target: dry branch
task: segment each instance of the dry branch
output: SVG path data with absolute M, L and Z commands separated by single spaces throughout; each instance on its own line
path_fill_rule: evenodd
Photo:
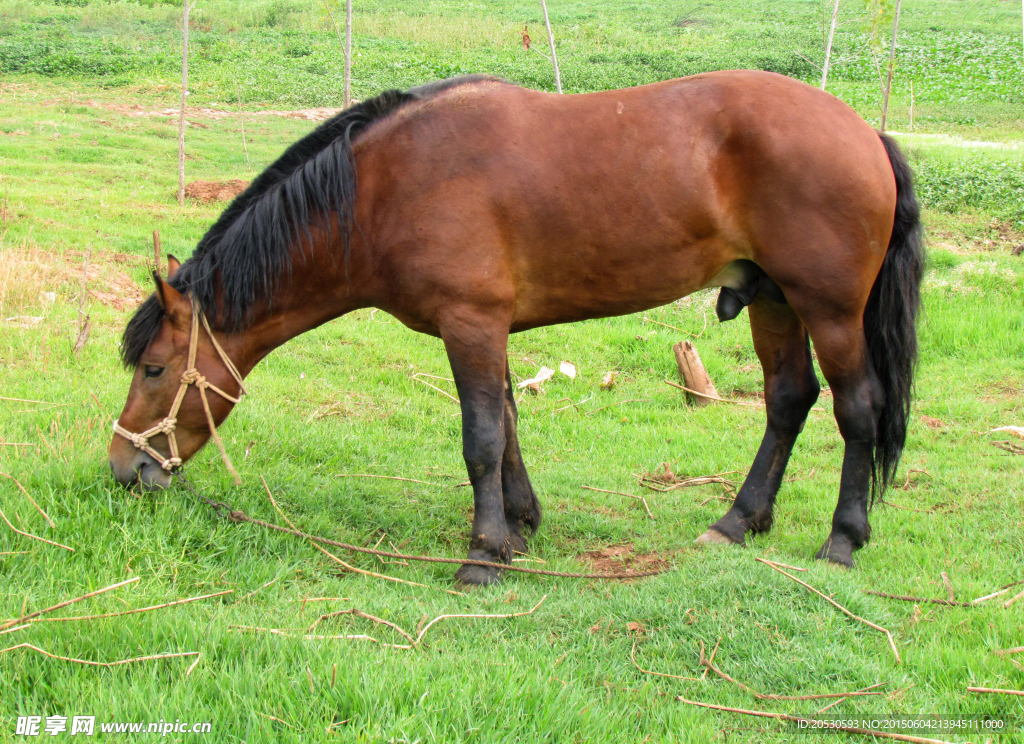
M 792 722 L 813 724 L 816 730 L 828 729 L 835 731 L 872 736 L 917 744 L 954 744 L 946 741 L 853 727 L 845 727 L 831 724 L 831 722 L 810 719 L 779 713 L 741 709 L 688 700 L 678 695 L 677 700 L 690 705 L 745 715 L 783 720 Z
M 23 616 L 19 618 L 7 621 L 0 626 L 0 630 L 15 625 L 16 625 L 56 610 L 78 602 L 139 581 L 141 577 L 134 577 L 134 578 L 94 591 L 38 611 Z
M 770 562 L 760 558 L 755 558 L 755 560 L 767 565 L 774 570 L 779 572 L 823 598 L 842 612 L 848 616 L 886 635 L 888 641 L 898 663 L 901 662 L 901 658 L 896 647 L 892 634 L 886 629 L 853 613 L 828 596 L 806 583 Z
M 1024 598 L 1024 590 L 1010 599 L 1006 601 L 1003 605 L 1004 609 L 1008 608 L 1021 599 Z
M 941 578 L 947 591 L 947 597 L 950 602 L 955 602 L 955 593 L 948 575 L 946 572 L 941 572 L 940 575 Z M 909 478 L 909 472 L 908 475 Z
M 10 628 L 4 630 L 0 630 L 0 635 L 16 632 L 24 629 L 30 627 L 30 622 L 25 624 L 21 625 Z
M 626 496 L 631 498 L 640 500 L 643 504 L 646 511 L 651 520 L 655 519 L 650 509 L 645 497 L 622 492 L 606 490 L 588 486 L 581 486 L 581 488 L 588 490 Z
M 57 527 L 49 516 L 38 504 L 32 497 L 18 480 L 12 476 L 4 472 L 0 472 L 0 476 L 10 479 L 17 486 L 36 509 L 46 520 L 52 529 Z
M 411 482 L 429 485 L 438 485 L 430 482 L 414 479 L 399 477 L 381 475 L 365 474 L 337 474 L 334 476 L 343 478 L 347 477 L 366 478 L 387 479 L 401 481 Z
M 666 384 L 675 387 L 693 395 L 703 398 L 707 398 L 712 400 L 744 406 L 755 407 L 763 407 L 763 404 L 721 398 L 716 395 L 709 395 L 679 384 L 669 380 L 664 380 Z
M 254 632 L 266 632 L 272 634 L 293 638 L 300 638 L 304 640 L 366 640 L 375 643 L 379 643 L 378 640 L 370 636 L 362 634 L 348 635 L 315 635 L 307 634 L 301 629 L 287 629 L 269 628 L 254 626 L 234 625 L 230 625 L 228 629 L 235 629 Z M 407 648 L 403 646 L 397 646 L 400 648 Z
M 107 668 L 131 663 L 169 658 L 176 658 L 192 656 L 197 656 L 201 653 L 197 651 L 153 655 L 133 658 L 110 662 L 100 662 L 84 660 L 56 655 L 30 644 L 24 643 L 0 651 L 1 654 L 21 648 L 27 648 L 54 659 L 80 664 Z
M 968 686 L 966 691 L 978 693 L 1001 694 L 1005 694 L 1017 696 L 1024 696 L 1024 691 L 1014 690 L 1008 689 L 992 688 L 976 687 Z
M 700 681 L 698 678 L 662 673 L 642 668 L 635 660 L 636 639 L 634 637 L 630 655 L 630 660 L 637 669 L 643 673 L 667 678 L 694 681 Z
M 732 683 L 743 690 L 749 693 L 758 700 L 780 700 L 799 701 L 854 697 L 863 696 L 879 696 L 885 693 L 861 691 L 797 696 L 768 694 L 762 694 L 733 678 L 715 666 L 710 659 L 702 659 L 701 664 L 725 680 Z
M 493 619 L 513 618 L 530 615 L 536 611 L 546 599 L 548 595 L 545 593 L 534 607 L 529 610 L 524 612 L 504 614 L 463 614 L 441 615 L 435 618 L 425 625 L 418 634 L 414 644 L 419 645 L 428 630 L 436 623 L 442 620 L 462 618 Z
M 1007 649 L 997 650 L 993 651 L 998 655 L 1003 656 L 1024 652 L 1024 646 L 1020 646 Z
M 74 549 L 62 544 L 40 537 L 19 530 L 13 526 L 4 513 L 0 509 L 0 518 L 15 532 L 26 537 L 58 547 L 62 548 L 71 552 L 75 552 Z
M 395 624 L 357 609 L 352 609 L 330 613 L 322 615 L 308 628 L 307 633 L 312 633 L 319 623 L 325 620 L 342 615 L 354 615 L 391 628 L 410 641 L 414 647 L 416 642 L 411 635 Z
M 977 604 L 994 598 L 1006 593 L 1010 588 L 1024 583 L 1024 579 L 1020 581 L 1016 581 L 999 588 L 994 592 L 976 599 L 972 601 L 972 604 Z
M 925 598 L 907 595 L 899 595 L 867 590 L 865 590 L 865 594 L 904 601 L 919 603 L 931 603 L 945 606 L 968 607 L 974 606 L 969 602 L 954 601 L 935 598 Z
M 771 560 L 767 559 L 762 559 L 765 563 L 783 568 L 800 572 L 807 572 L 809 569 L 797 567 Z
M 436 386 L 422 379 L 418 375 L 413 375 L 412 378 L 413 379 L 424 384 L 438 392 L 457 403 L 461 403 L 459 399 Z
M 32 620 L 31 622 L 63 622 L 99 619 L 133 614 L 137 614 L 178 605 L 189 603 L 200 600 L 234 593 L 234 590 L 227 590 L 221 592 L 188 598 L 183 599 L 147 607 L 112 613 L 82 616 L 55 618 L 40 618 Z

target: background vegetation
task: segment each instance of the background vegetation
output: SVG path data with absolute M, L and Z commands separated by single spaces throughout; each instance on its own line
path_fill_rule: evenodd
M 814 564 L 809 559 L 825 537 L 837 493 L 842 447 L 826 390 L 800 439 L 780 499 L 775 530 L 741 550 L 695 552 L 690 541 L 727 508 L 718 486 L 659 494 L 637 490 L 633 476 L 668 464 L 679 475 L 745 471 L 761 438 L 763 411 L 737 407 L 691 408 L 661 380 L 675 377 L 669 346 L 684 335 L 636 315 L 533 331 L 512 339 L 512 369 L 522 378 L 566 358 L 578 364 L 578 379 L 557 378 L 522 400 L 520 436 L 547 518 L 531 549 L 550 569 L 580 570 L 588 552 L 626 545 L 625 560 L 668 560 L 678 571 L 627 585 L 508 576 L 501 588 L 452 597 L 450 569 L 340 556 L 361 567 L 429 585 L 419 588 L 336 571 L 333 562 L 296 539 L 222 522 L 182 490 L 135 496 L 115 487 L 104 463 L 110 423 L 122 405 L 129 378 L 116 361 L 118 339 L 135 299 L 148 291 L 149 234 L 159 227 L 167 250 L 186 257 L 223 205 L 175 204 L 179 7 L 159 2 L 4 2 L 0 13 L 0 396 L 45 402 L 0 401 L 0 441 L 34 446 L 0 448 L 0 469 L 18 478 L 56 522 L 51 529 L 12 483 L 0 477 L 0 507 L 16 527 L 75 547 L 74 554 L 0 530 L 0 615 L 11 618 L 136 575 L 142 581 L 55 615 L 113 612 L 228 589 L 236 594 L 135 616 L 34 626 L 0 638 L 0 648 L 29 642 L 56 654 L 101 662 L 154 653 L 200 651 L 200 663 L 187 678 L 188 659 L 95 670 L 17 650 L 0 655 L 0 741 L 12 740 L 16 716 L 94 714 L 105 720 L 211 720 L 215 741 L 793 741 L 786 727 L 684 707 L 673 696 L 809 715 L 825 703 L 759 702 L 719 679 L 676 680 L 643 675 L 630 662 L 630 650 L 644 668 L 699 679 L 698 647 L 722 641 L 716 660 L 725 671 L 764 693 L 813 694 L 886 683 L 884 697 L 844 702 L 834 713 L 1005 715 L 1023 734 L 1020 698 L 969 695 L 966 684 L 1021 689 L 1024 677 L 1014 658 L 991 652 L 1020 645 L 1023 603 L 962 609 L 895 603 L 865 594 L 866 589 L 945 597 L 938 573 L 947 571 L 961 599 L 971 599 L 1024 576 L 1023 458 L 996 447 L 996 426 L 1024 423 L 1024 283 L 1021 136 L 1022 71 L 1018 7 L 1009 2 L 905 2 L 890 122 L 914 161 L 930 239 L 921 365 L 911 436 L 897 488 L 871 513 L 875 533 L 853 572 Z M 417 372 L 447 376 L 442 347 L 381 313 L 351 314 L 285 346 L 252 373 L 252 394 L 222 429 L 246 484 L 232 487 L 214 450 L 204 451 L 188 469 L 201 493 L 224 498 L 255 517 L 276 520 L 258 477 L 263 476 L 299 527 L 345 541 L 457 557 L 464 551 L 470 515 L 454 404 L 411 378 Z M 194 12 L 189 131 L 188 178 L 249 178 L 315 124 L 273 112 L 340 104 L 341 54 L 329 17 L 315 2 L 206 0 Z M 700 3 L 557 2 L 550 5 L 568 92 L 625 86 L 726 66 L 772 69 L 814 82 L 823 52 L 821 3 L 789 1 Z M 519 30 L 543 39 L 540 9 L 528 2 L 410 2 L 356 2 L 354 87 L 357 97 L 462 72 L 490 72 L 542 90 L 554 87 L 548 61 L 521 47 Z M 756 401 L 761 374 L 744 321 L 717 323 L 711 294 L 702 293 L 646 315 L 693 333 L 720 392 Z M 401 651 L 365 642 L 246 634 L 231 626 L 306 628 L 321 612 L 356 607 L 412 630 L 424 614 L 524 612 L 547 594 L 536 614 L 512 620 L 450 620 L 433 627 L 422 651 Z M 829 89 L 877 122 L 880 96 L 868 6 L 845 2 Z M 904 661 L 896 665 L 884 640 L 754 560 L 759 555 L 809 567 L 803 577 L 854 611 L 893 630 Z M 328 633 L 368 633 L 386 643 L 401 637 L 353 617 L 323 624 Z M 92 319 L 91 339 L 77 357 L 72 351 L 80 300 Z M 580 489 L 583 485 L 647 495 L 654 521 L 635 499 Z M 431 484 L 334 477 L 341 472 L 418 478 Z M 603 392 L 598 381 L 614 368 L 620 384 Z M 240 98 L 252 170 L 241 146 Z M 914 87 L 914 136 L 910 136 L 910 81 Z

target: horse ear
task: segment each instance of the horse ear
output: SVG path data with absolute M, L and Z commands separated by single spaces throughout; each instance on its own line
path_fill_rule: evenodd
M 182 294 L 172 287 L 158 275 L 155 270 L 152 274 L 155 284 L 155 294 L 160 305 L 164 312 L 169 312 L 182 298 Z
M 169 254 L 167 255 L 168 267 L 168 271 L 167 278 L 169 279 L 175 276 L 180 266 L 180 262 L 173 255 Z

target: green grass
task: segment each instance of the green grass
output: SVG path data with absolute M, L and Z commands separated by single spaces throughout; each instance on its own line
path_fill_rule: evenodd
M 105 463 L 111 421 L 123 404 L 129 378 L 117 362 L 117 343 L 129 311 L 111 303 L 149 290 L 145 262 L 152 228 L 160 228 L 166 249 L 184 258 L 220 210 L 217 205 L 175 205 L 176 129 L 171 117 L 133 115 L 174 107 L 173 7 L 159 3 L 55 4 L 0 3 L 0 61 L 50 34 L 82 59 L 142 59 L 137 69 L 104 75 L 5 72 L 0 103 L 0 396 L 47 401 L 46 405 L 0 401 L 0 441 L 33 443 L 31 448 L 0 447 L 0 469 L 17 477 L 57 523 L 52 530 L 10 481 L 0 478 L 0 507 L 17 528 L 73 546 L 74 554 L 1 531 L 0 616 L 14 617 L 131 577 L 142 581 L 55 614 L 61 616 L 113 612 L 228 589 L 236 594 L 139 615 L 73 623 L 42 623 L 0 638 L 0 648 L 27 642 L 59 655 L 99 661 L 196 650 L 203 656 L 188 678 L 189 658 L 96 670 L 17 650 L 0 655 L 0 741 L 13 741 L 17 715 L 95 715 L 101 720 L 212 721 L 212 741 L 712 741 L 835 741 L 827 736 L 683 706 L 674 695 L 737 707 L 813 715 L 825 702 L 759 702 L 720 679 L 674 680 L 641 674 L 630 662 L 664 673 L 700 678 L 698 645 L 721 643 L 715 662 L 761 693 L 814 694 L 887 683 L 886 696 L 845 702 L 834 713 L 1001 715 L 1015 720 L 1016 732 L 993 740 L 1020 741 L 1024 715 L 1020 698 L 969 695 L 967 684 L 1022 689 L 1024 672 L 993 650 L 1020 645 L 1023 605 L 951 609 L 891 602 L 865 593 L 865 589 L 944 597 L 939 572 L 948 572 L 960 598 L 971 599 L 1024 576 L 1024 459 L 994 447 L 993 427 L 1024 423 L 1024 260 L 1009 251 L 1022 242 L 1018 150 L 970 147 L 955 140 L 912 140 L 930 243 L 917 397 L 899 484 L 872 513 L 873 539 L 848 572 L 809 560 L 826 535 L 838 488 L 842 444 L 825 394 L 798 441 L 770 535 L 751 539 L 749 550 L 695 551 L 691 541 L 725 510 L 715 486 L 647 496 L 654 522 L 634 499 L 580 489 L 584 485 L 639 494 L 633 476 L 668 462 L 676 473 L 697 475 L 747 469 L 760 440 L 764 412 L 738 407 L 691 408 L 661 380 L 676 376 L 670 345 L 682 335 L 634 316 L 535 330 L 511 339 L 511 368 L 522 378 L 566 358 L 579 366 L 576 381 L 560 376 L 521 402 L 520 438 L 546 519 L 530 550 L 554 570 L 581 570 L 583 552 L 626 543 L 671 561 L 677 571 L 627 585 L 508 575 L 502 587 L 451 597 L 451 567 L 388 564 L 342 555 L 354 565 L 429 585 L 421 588 L 338 572 L 330 560 L 296 538 L 223 522 L 181 489 L 139 497 L 114 486 Z M 349 542 L 459 558 L 465 550 L 471 516 L 454 403 L 411 378 L 416 371 L 448 376 L 441 342 L 414 334 L 383 313 L 360 311 L 288 343 L 253 371 L 249 397 L 221 429 L 245 485 L 234 488 L 211 447 L 189 464 L 190 477 L 204 495 L 224 499 L 258 519 L 278 520 L 258 479 L 262 475 L 299 528 Z M 697 57 L 723 66 L 820 44 L 817 4 L 773 3 L 654 7 L 610 2 L 552 4 L 570 89 L 632 84 L 684 72 Z M 211 2 L 202 5 L 210 39 L 237 49 L 194 65 L 194 101 L 229 109 L 237 70 L 253 170 L 258 171 L 313 124 L 258 111 L 337 102 L 336 44 L 315 4 Z M 457 71 L 493 71 L 536 87 L 551 87 L 547 62 L 516 47 L 522 20 L 542 39 L 532 3 L 406 4 L 400 12 L 363 2 L 356 17 L 359 96 Z M 936 93 L 914 113 L 916 130 L 1012 144 L 1021 139 L 1018 98 L 1002 99 L 995 83 L 950 84 L 974 57 L 952 71 L 936 64 Z M 744 318 L 720 325 L 706 292 L 647 315 L 698 334 L 702 358 L 722 394 L 751 398 L 761 389 L 760 372 Z M 357 641 L 299 639 L 239 632 L 233 625 L 302 629 L 325 611 L 357 607 L 412 631 L 426 614 L 522 612 L 549 598 L 527 618 L 447 620 L 433 627 L 417 652 Z M 1020 29 L 1011 3 L 904 5 L 906 38 L 978 40 L 1010 72 L 1009 45 Z M 188 178 L 248 178 L 238 117 L 200 117 L 188 132 Z M 885 639 L 754 560 L 759 555 L 810 568 L 803 578 L 860 615 L 891 629 L 904 661 L 896 665 Z M 82 264 L 90 250 L 92 335 L 79 357 L 72 353 Z M 853 59 L 837 70 L 836 89 L 873 117 L 875 82 L 860 80 Z M 387 629 L 347 615 L 320 626 L 327 633 L 368 633 L 386 644 L 404 640 Z M 162 68 L 151 51 L 116 52 L 145 23 L 171 60 Z M 426 480 L 437 485 L 334 477 L 338 473 L 370 473 Z M 862 27 L 844 25 L 840 52 L 849 56 Z M 620 383 L 610 392 L 598 389 L 603 374 L 615 369 Z M 697 51 L 680 53 L 684 34 L 700 41 Z M 985 737 L 955 733 L 935 738 L 981 742 Z M 302 604 L 306 597 L 347 597 L 347 601 Z M 323 57 L 329 74 L 301 72 Z M 753 37 L 769 51 L 740 44 Z

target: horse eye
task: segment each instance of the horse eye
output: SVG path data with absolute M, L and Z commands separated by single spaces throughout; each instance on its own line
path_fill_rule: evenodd
M 163 367 L 155 366 L 148 366 L 148 364 L 145 368 L 145 378 L 155 378 L 159 376 L 163 373 L 164 369 Z

